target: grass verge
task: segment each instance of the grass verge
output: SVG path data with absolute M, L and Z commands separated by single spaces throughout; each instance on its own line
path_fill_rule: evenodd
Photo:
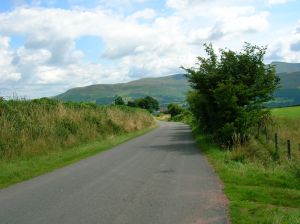
M 213 144 L 209 138 L 201 133 L 198 129 L 194 129 L 193 131 L 200 149 L 205 154 L 224 184 L 224 191 L 230 201 L 229 208 L 230 219 L 233 224 L 251 224 L 255 223 L 274 224 L 300 224 L 300 178 L 286 166 L 270 165 L 266 167 L 258 163 L 232 161 L 230 152 L 222 150 L 217 146 Z
M 0 189 L 8 186 L 31 178 L 70 164 L 80 160 L 112 148 L 113 147 L 120 144 L 133 138 L 144 134 L 154 129 L 157 126 L 155 125 L 145 129 L 112 137 L 112 138 L 101 141 L 96 141 L 85 144 L 75 147 L 57 151 L 46 153 L 48 154 L 41 155 L 18 157 L 14 159 L 10 160 L 0 160 Z

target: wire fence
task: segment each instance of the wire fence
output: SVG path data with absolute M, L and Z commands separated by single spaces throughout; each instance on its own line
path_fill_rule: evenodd
M 274 155 L 276 159 L 280 159 L 280 155 L 284 154 L 286 159 L 291 160 L 292 160 L 292 156 L 294 155 L 295 156 L 298 152 L 300 155 L 300 143 L 297 144 L 290 139 L 284 139 L 279 137 L 281 136 L 277 133 L 279 132 L 273 132 L 269 131 L 266 127 L 262 130 L 258 129 L 257 137 L 258 139 L 262 139 L 266 142 L 265 143 L 273 145 L 274 149 Z M 292 155 L 292 151 L 293 149 L 295 153 Z

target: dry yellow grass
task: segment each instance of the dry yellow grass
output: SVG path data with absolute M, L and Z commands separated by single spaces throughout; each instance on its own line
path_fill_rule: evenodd
M 0 101 L 0 136 L 0 159 L 10 159 L 19 156 L 29 156 L 48 153 L 54 151 L 61 150 L 81 144 L 89 141 L 105 139 L 121 134 L 139 130 L 149 127 L 154 124 L 154 119 L 147 111 L 125 107 L 111 106 L 97 106 L 93 104 L 86 104 L 64 103 L 53 100 L 45 99 L 40 100 L 28 101 Z
M 171 115 L 169 114 L 159 114 L 156 118 L 157 120 L 162 121 L 169 121 L 171 117 Z

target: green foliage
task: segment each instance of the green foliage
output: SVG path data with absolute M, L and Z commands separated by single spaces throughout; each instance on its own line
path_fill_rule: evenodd
M 79 128 L 79 125 L 73 121 L 69 118 L 68 117 L 64 117 L 63 119 L 57 121 L 56 126 L 56 134 L 60 137 L 64 137 L 62 138 L 67 139 L 70 134 L 71 134 L 75 135 L 77 132 Z
M 128 101 L 127 104 L 127 106 L 132 107 L 137 107 L 138 106 L 135 101 Z
M 284 165 L 269 166 L 265 166 L 256 161 L 253 162 L 247 161 L 248 159 L 244 157 L 243 151 L 225 151 L 220 149 L 217 145 L 213 144 L 212 139 L 202 133 L 198 128 L 194 128 L 193 131 L 200 149 L 207 157 L 224 184 L 224 191 L 229 200 L 229 209 L 230 221 L 234 224 L 271 223 L 269 224 L 294 223 L 300 223 L 300 190 L 299 163 L 292 163 L 290 168 Z
M 194 118 L 192 114 L 189 110 L 184 110 L 183 112 L 171 118 L 171 121 L 182 122 L 186 124 L 190 125 L 194 123 Z
M 151 114 L 152 113 L 158 110 L 159 110 L 159 104 L 157 100 L 150 96 L 145 96 L 147 97 L 135 99 L 134 101 L 128 101 L 127 105 L 131 107 L 137 107 L 148 110 Z
M 137 106 L 141 108 L 145 109 L 152 113 L 153 112 L 159 109 L 159 104 L 157 100 L 152 97 L 148 96 L 144 97 L 146 98 L 142 98 L 135 100 Z
M 167 113 L 171 115 L 171 117 L 173 117 L 180 114 L 184 112 L 184 110 L 180 105 L 175 103 L 172 103 L 168 105 L 167 108 Z
M 187 100 L 193 113 L 201 127 L 208 133 L 213 134 L 216 140 L 222 144 L 228 146 L 232 146 L 234 142 L 232 138 L 234 134 L 238 135 L 241 143 L 245 142 L 249 139 L 250 130 L 269 116 L 269 111 L 263 109 L 263 104 L 272 99 L 272 95 L 279 83 L 279 78 L 276 76 L 274 66 L 263 64 L 263 59 L 267 48 L 249 45 L 247 42 L 241 52 L 236 52 L 225 49 L 220 50 L 219 58 L 214 51 L 212 45 L 205 45 L 205 50 L 209 57 L 198 57 L 198 63 L 196 68 L 184 68 L 187 73 L 187 77 L 193 90 L 188 96 Z
M 22 181 L 26 180 L 39 175 L 70 164 L 78 161 L 81 159 L 91 156 L 109 149 L 128 140 L 132 138 L 143 134 L 148 131 L 153 129 L 153 127 L 148 127 L 148 128 L 114 136 L 113 138 L 102 139 L 94 141 L 90 141 L 85 144 L 81 144 L 75 147 L 70 148 L 62 150 L 54 150 L 49 153 L 38 155 L 33 155 L 26 158 L 22 157 L 18 157 L 12 160 L 0 160 L 0 168 L 1 172 L 0 179 L 0 189 L 16 183 Z
M 114 100 L 114 104 L 117 105 L 125 105 L 125 103 L 122 97 L 120 96 L 116 96 Z
M 21 156 L 30 156 L 43 154 L 46 152 L 52 152 L 58 150 L 62 150 L 90 141 L 108 138 L 113 136 L 138 130 L 151 126 L 154 121 L 152 116 L 146 111 L 136 108 L 132 108 L 125 106 L 98 106 L 94 103 L 86 103 L 62 102 L 55 99 L 42 98 L 34 100 L 6 100 L 0 101 L 0 160 L 9 160 L 17 158 Z

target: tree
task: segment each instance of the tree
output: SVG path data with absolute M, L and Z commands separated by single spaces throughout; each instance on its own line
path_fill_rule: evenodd
M 181 114 L 184 110 L 181 106 L 175 103 L 172 103 L 168 105 L 167 108 L 167 114 L 168 112 L 171 116 L 172 117 L 177 116 L 175 115 Z
M 135 101 L 128 101 L 127 104 L 127 106 L 132 107 L 137 107 L 137 105 Z
M 141 98 L 137 99 L 134 101 L 137 106 L 141 108 L 145 109 L 152 113 L 155 111 L 159 110 L 159 104 L 157 100 L 150 96 L 146 96 L 145 98 Z
M 125 103 L 122 97 L 120 96 L 116 96 L 114 100 L 114 104 L 117 105 L 125 105 Z
M 247 141 L 253 127 L 261 123 L 263 119 L 269 117 L 269 111 L 264 108 L 264 103 L 272 99 L 274 90 L 278 87 L 279 79 L 275 74 L 275 70 L 273 66 L 264 64 L 263 59 L 266 52 L 266 48 L 252 45 L 247 42 L 240 53 L 225 49 L 221 49 L 218 57 L 211 44 L 204 44 L 208 57 L 198 57 L 198 62 L 196 67 L 188 68 L 183 68 L 187 73 L 187 77 L 193 90 L 188 95 L 187 100 L 192 112 L 204 131 L 214 136 L 219 142 L 228 146 L 232 146 L 233 142 L 233 136 L 238 136 L 241 144 Z

